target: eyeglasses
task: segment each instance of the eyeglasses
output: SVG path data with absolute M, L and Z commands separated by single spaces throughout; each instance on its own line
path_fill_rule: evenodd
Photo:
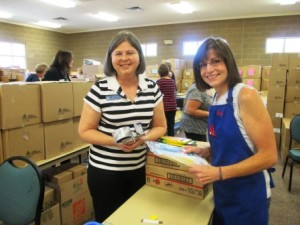
M 112 56 L 118 58 L 122 58 L 124 56 L 129 58 L 132 57 L 138 53 L 134 51 L 127 51 L 123 53 L 123 52 L 116 51 L 118 52 L 114 52 L 113 51 Z
M 197 69 L 200 70 L 207 69 L 207 67 L 208 63 L 211 67 L 216 67 L 220 65 L 223 61 L 222 59 L 218 58 L 216 59 L 211 59 L 210 62 L 207 63 L 201 62 L 198 64 L 197 65 Z

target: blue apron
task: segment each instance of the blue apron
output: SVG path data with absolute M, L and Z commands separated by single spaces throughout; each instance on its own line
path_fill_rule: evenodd
M 213 185 L 215 209 L 214 214 L 213 225 L 268 225 L 268 207 L 265 178 L 262 171 L 255 174 L 242 177 L 234 178 L 215 182 Z M 234 115 L 232 91 L 234 90 L 230 87 L 228 95 L 227 104 L 221 105 L 214 105 L 210 106 L 208 122 L 209 136 L 209 141 L 211 145 L 212 155 L 212 160 L 211 164 L 214 166 L 225 166 L 237 163 L 252 156 L 254 154 L 248 146 L 241 133 Z

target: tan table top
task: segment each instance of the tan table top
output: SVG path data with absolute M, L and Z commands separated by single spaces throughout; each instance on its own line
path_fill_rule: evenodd
M 146 225 L 151 223 L 142 223 L 141 219 L 149 219 L 151 216 L 156 215 L 163 225 L 208 225 L 213 209 L 213 192 L 209 193 L 204 200 L 199 200 L 194 198 L 171 192 L 146 185 L 145 185 L 107 219 L 104 223 L 106 225 Z

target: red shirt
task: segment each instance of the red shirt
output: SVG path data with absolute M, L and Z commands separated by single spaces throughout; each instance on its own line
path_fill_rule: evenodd
M 168 79 L 162 78 L 156 81 L 163 95 L 164 110 L 167 111 L 176 111 L 177 107 L 176 98 L 176 84 L 174 80 L 172 79 Z

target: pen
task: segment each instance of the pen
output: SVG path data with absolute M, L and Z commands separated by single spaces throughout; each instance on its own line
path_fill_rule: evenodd
M 163 222 L 159 220 L 146 219 L 142 219 L 141 222 L 142 223 L 158 224 L 163 224 Z

